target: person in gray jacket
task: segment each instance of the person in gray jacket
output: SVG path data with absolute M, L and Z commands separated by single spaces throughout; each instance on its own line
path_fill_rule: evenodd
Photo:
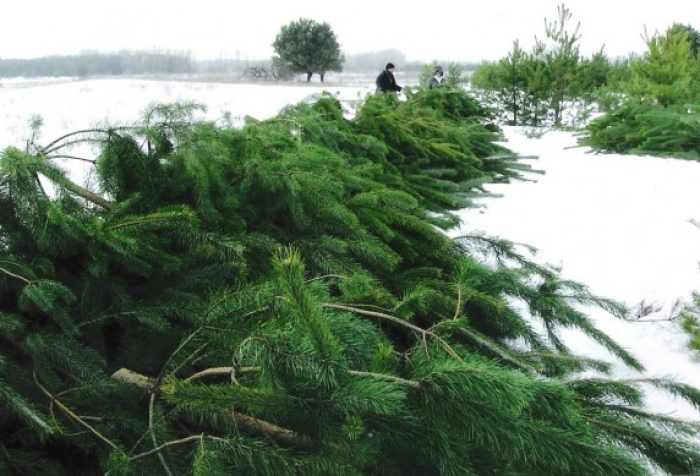
M 438 65 L 433 69 L 433 74 L 428 81 L 426 86 L 428 89 L 432 89 L 443 84 L 444 78 L 444 72 L 442 66 Z

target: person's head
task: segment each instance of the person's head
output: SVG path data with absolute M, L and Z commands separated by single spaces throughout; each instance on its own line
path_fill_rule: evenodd
M 433 73 L 434 76 L 439 77 L 443 76 L 444 72 L 442 66 L 438 65 L 436 66 L 435 67 Z
M 386 66 L 385 69 L 388 71 L 393 72 L 393 71 L 395 67 L 393 63 L 389 62 Z

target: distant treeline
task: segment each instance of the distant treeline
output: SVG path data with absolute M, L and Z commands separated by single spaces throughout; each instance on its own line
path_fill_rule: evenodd
M 115 53 L 86 52 L 76 55 L 61 56 L 57 55 L 31 59 L 0 59 L 0 78 L 23 77 L 77 77 L 158 74 L 225 73 L 242 73 L 252 68 L 261 67 L 271 67 L 271 60 L 259 60 L 224 58 L 212 60 L 195 60 L 188 51 L 123 51 Z M 376 52 L 346 55 L 343 67 L 344 71 L 381 71 L 387 62 L 391 62 L 404 71 L 418 71 L 424 66 L 423 62 L 407 61 L 404 54 L 396 50 L 386 50 Z M 463 71 L 474 70 L 478 64 L 460 64 Z
M 61 76 L 82 77 L 105 75 L 125 75 L 136 74 L 169 73 L 174 74 L 195 72 L 195 67 L 189 52 L 169 51 L 151 51 L 143 52 L 123 51 L 116 53 L 107 53 L 89 52 L 76 55 L 58 56 L 58 55 L 32 59 L 0 59 L 0 77 L 57 77 Z

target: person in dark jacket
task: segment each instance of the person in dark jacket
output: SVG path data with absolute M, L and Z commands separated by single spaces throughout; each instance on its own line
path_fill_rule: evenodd
M 400 92 L 403 88 L 396 83 L 393 73 L 395 67 L 393 63 L 388 63 L 383 71 L 379 75 L 376 79 L 376 86 L 378 92 L 387 92 L 391 91 L 396 92 Z
M 432 89 L 443 84 L 444 78 L 444 72 L 442 66 L 438 65 L 433 69 L 433 74 L 428 81 L 427 85 L 426 85 L 428 89 Z

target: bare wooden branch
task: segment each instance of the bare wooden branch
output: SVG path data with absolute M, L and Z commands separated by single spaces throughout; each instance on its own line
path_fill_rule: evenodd
M 455 308 L 455 313 L 452 320 L 455 321 L 458 319 L 461 312 L 462 302 L 462 281 L 461 278 L 457 284 L 456 283 L 457 291 L 457 302 Z
M 87 430 L 96 437 L 114 449 L 118 449 L 117 445 L 115 444 L 91 426 L 61 402 L 43 386 L 39 382 L 35 372 L 33 378 L 35 385 L 50 399 L 51 403 L 56 405 L 59 409 L 71 419 Z
M 495 343 L 475 332 L 460 327 L 456 330 L 459 334 L 485 348 L 499 357 L 503 361 L 512 365 L 530 374 L 534 375 L 538 372 L 533 367 L 517 359 L 501 348 Z
M 24 277 L 11 272 L 4 268 L 0 267 L 0 271 L 10 276 L 20 280 L 30 285 L 32 284 L 32 281 L 31 281 Z
M 297 449 L 303 451 L 311 451 L 315 446 L 310 438 L 300 435 L 293 431 L 236 411 L 231 411 L 230 415 L 235 424 L 243 431 L 251 434 L 264 436 L 282 446 Z
M 176 440 L 172 440 L 162 444 L 156 448 L 154 448 L 148 451 L 141 453 L 130 458 L 131 462 L 160 452 L 169 447 L 175 446 L 188 443 L 194 441 L 200 441 L 206 438 L 216 441 L 225 441 L 223 439 L 207 435 L 193 435 L 191 436 Z
M 412 388 L 418 390 L 422 389 L 422 386 L 420 382 L 418 382 L 391 375 L 384 374 L 372 372 L 357 371 L 351 370 L 348 373 L 355 376 L 375 378 L 375 379 L 388 381 L 401 384 Z
M 54 159 L 68 159 L 82 161 L 87 162 L 93 164 L 93 165 L 97 163 L 97 161 L 93 159 L 89 159 L 81 157 L 69 155 L 67 154 L 59 154 L 55 155 L 52 155 L 47 158 Z
M 148 422 L 149 429 L 148 431 L 151 436 L 151 440 L 155 449 L 160 448 L 154 429 L 153 416 L 154 418 L 155 393 L 151 393 L 149 401 Z M 157 454 L 159 460 L 164 470 L 168 476 L 174 476 L 174 474 L 170 468 L 168 464 L 162 451 L 158 451 Z
M 322 306 L 339 310 L 343 310 L 356 313 L 362 315 L 378 318 L 389 321 L 400 326 L 410 329 L 420 334 L 424 337 L 429 337 L 436 341 L 445 351 L 449 355 L 458 361 L 463 362 L 463 360 L 446 341 L 433 332 L 419 327 L 409 322 L 400 319 L 394 316 L 388 314 L 365 310 L 349 306 L 329 303 L 324 303 Z
M 328 303 L 324 303 L 323 307 L 331 308 L 333 309 L 349 311 L 354 313 L 378 318 L 392 322 L 400 326 L 405 327 L 423 335 L 430 335 L 432 333 L 415 325 L 391 315 L 383 313 L 361 309 L 354 307 L 343 305 Z
M 86 135 L 99 133 L 104 134 L 109 134 L 111 130 L 95 128 L 96 129 L 85 129 L 71 132 L 64 135 L 58 138 L 51 142 L 47 145 L 40 149 L 41 153 L 45 155 L 49 154 L 53 150 L 55 150 L 63 146 L 63 144 L 59 144 L 67 138 L 84 134 Z M 59 145 L 55 148 L 53 147 Z
M 70 181 L 65 181 L 67 182 L 60 184 L 69 191 L 92 203 L 101 207 L 105 209 L 111 209 L 113 204 L 99 195 Z
M 185 380 L 185 382 L 190 382 L 194 380 L 208 376 L 217 375 L 230 375 L 236 373 L 258 372 L 262 368 L 252 366 L 254 367 L 242 367 L 238 368 L 230 367 L 216 367 L 203 370 L 192 375 Z M 416 389 L 421 389 L 421 384 L 418 382 L 391 375 L 378 373 L 352 370 L 348 370 L 348 374 L 361 377 L 368 377 L 397 383 Z
M 116 380 L 133 385 L 145 391 L 150 391 L 154 384 L 154 380 L 125 368 L 121 368 L 112 375 L 111 378 Z
M 240 372 L 242 373 L 259 371 L 261 367 L 242 367 L 238 368 L 230 367 L 217 367 L 213 368 L 209 368 L 196 373 L 185 379 L 185 382 L 190 382 L 207 376 L 214 375 L 229 375 Z

